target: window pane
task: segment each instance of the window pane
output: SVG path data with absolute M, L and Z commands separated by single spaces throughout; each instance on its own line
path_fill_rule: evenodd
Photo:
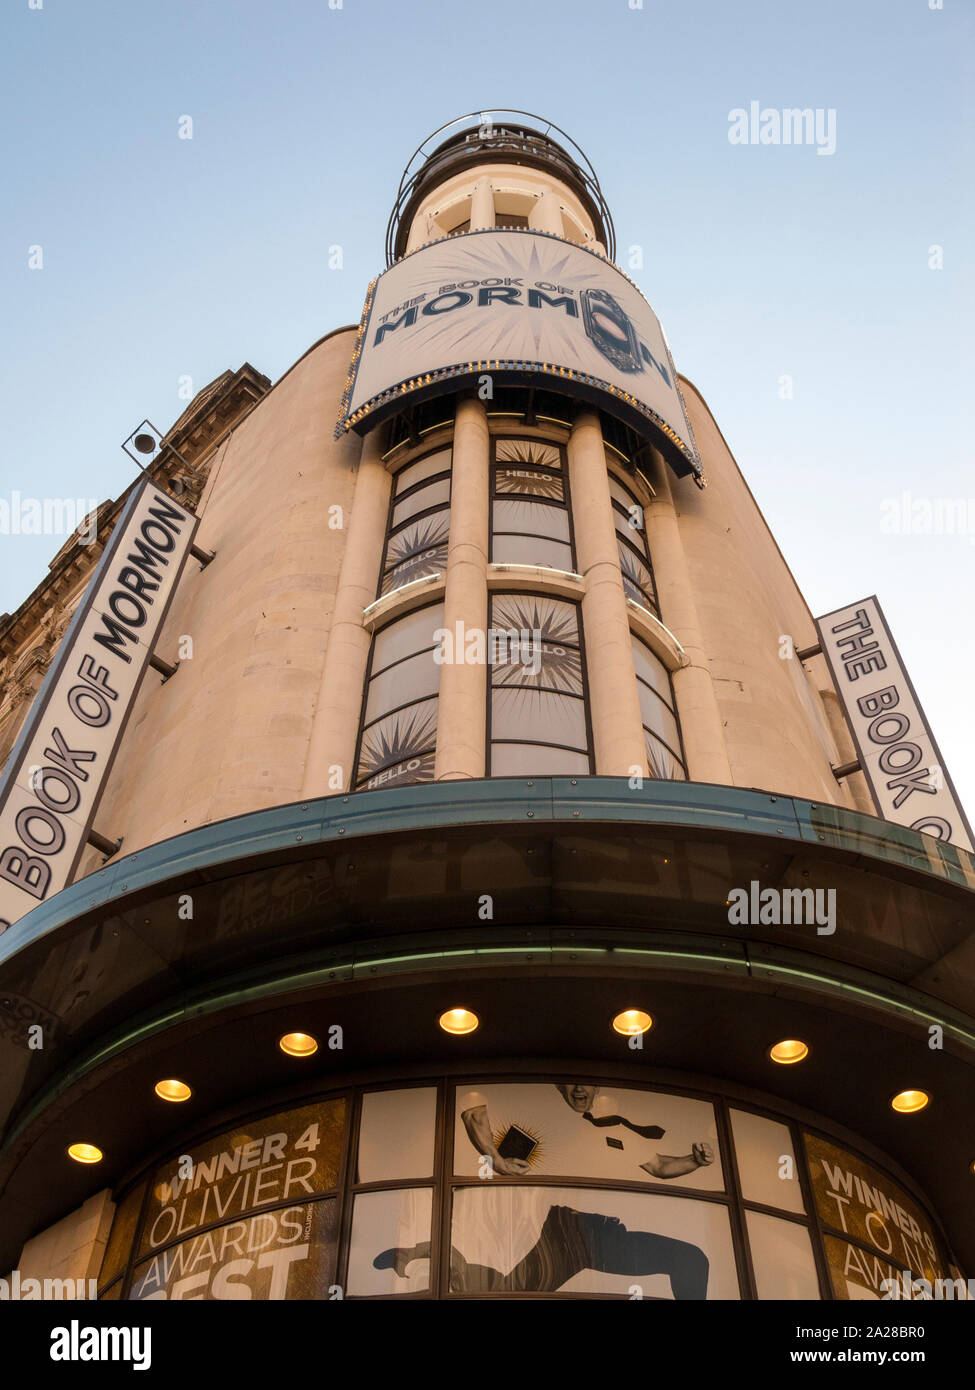
M 437 694 L 439 688 L 440 664 L 434 659 L 440 648 L 426 651 L 398 663 L 370 680 L 364 719 L 364 723 L 368 724 L 396 707 Z
M 491 776 L 564 776 L 588 775 L 590 771 L 589 755 L 541 745 L 493 743 L 491 747 Z
M 496 444 L 496 458 L 499 463 L 506 462 L 544 466 L 556 469 L 561 468 L 561 456 L 558 447 L 543 442 L 525 439 L 497 439 Z
M 790 1132 L 786 1125 L 749 1112 L 731 1109 L 731 1120 L 743 1196 L 747 1200 L 797 1213 L 805 1211 Z M 782 1165 L 783 1157 L 791 1161 Z
M 564 508 L 526 501 L 499 501 L 494 502 L 493 519 L 494 534 L 506 533 L 533 534 L 567 542 L 569 538 L 568 513 Z
M 334 1282 L 339 1201 L 329 1199 L 259 1213 L 208 1231 L 164 1251 L 135 1268 L 130 1299 L 137 1301 L 160 1297 L 170 1300 L 325 1300 Z
M 450 489 L 450 478 L 443 478 L 418 489 L 418 490 L 394 505 L 391 523 L 391 528 L 395 528 L 420 512 L 436 506 L 446 505 L 449 501 Z
M 819 1300 L 821 1295 L 809 1233 L 803 1225 L 748 1210 L 746 1221 L 759 1300 Z
M 495 686 L 543 687 L 579 696 L 583 694 L 581 654 L 578 648 L 531 642 L 527 643 L 513 643 L 505 650 L 501 643 L 493 666 L 492 681 Z
M 358 1194 L 355 1198 L 349 1256 L 347 1294 L 355 1296 L 419 1292 L 429 1289 L 432 1188 L 415 1188 L 406 1190 Z
M 669 673 L 663 663 L 649 647 L 633 635 L 632 640 L 633 657 L 637 676 L 651 686 L 663 700 L 673 706 L 673 697 Z
M 419 760 L 421 754 L 432 752 L 436 744 L 437 714 L 437 700 L 427 700 L 382 719 L 363 732 L 357 777 L 360 782 L 394 765 L 408 764 Z M 429 776 L 408 776 L 410 769 L 406 766 L 397 772 L 398 778 L 408 781 L 432 780 L 432 765 Z M 419 773 L 424 770 L 418 766 L 411 770 Z
M 658 1194 L 558 1187 L 547 1188 L 483 1183 L 454 1190 L 451 1230 L 451 1291 L 469 1293 L 517 1292 L 630 1294 L 635 1283 L 646 1298 L 735 1299 L 740 1298 L 728 1213 L 724 1205 Z
M 553 472 L 538 470 L 498 467 L 495 474 L 495 488 L 498 493 L 531 495 L 564 502 L 564 490 L 562 478 Z
M 374 640 L 372 670 L 374 674 L 402 658 L 434 645 L 434 632 L 444 626 L 444 605 L 440 603 L 414 611 L 376 633 Z
M 648 553 L 645 531 L 630 524 L 628 517 L 623 515 L 618 509 L 614 507 L 612 513 L 615 526 L 618 534 L 627 540 L 645 555 Z
M 367 791 L 398 788 L 432 781 L 434 777 L 436 753 L 432 750 L 426 753 L 413 756 L 387 766 L 365 779 L 357 782 L 356 789 Z M 360 764 L 360 777 L 363 772 Z
M 682 765 L 677 759 L 655 736 L 645 730 L 644 731 L 649 770 L 652 777 L 663 780 L 686 780 L 686 774 Z
M 681 746 L 675 717 L 659 697 L 647 686 L 638 679 L 637 685 L 642 721 L 645 727 L 660 738 L 674 751 L 679 751 Z
M 366 1093 L 363 1097 L 358 1148 L 358 1182 L 364 1183 L 432 1177 L 437 1103 L 436 1087 L 424 1087 Z
M 492 548 L 492 559 L 494 563 L 528 564 L 557 569 L 567 572 L 574 572 L 571 547 L 561 542 L 531 536 L 505 535 L 495 535 Z
M 396 474 L 394 482 L 395 495 L 400 498 L 404 492 L 417 485 L 425 479 L 450 470 L 451 462 L 451 452 L 449 448 L 432 454 L 417 463 L 406 467 Z
M 655 591 L 651 572 L 631 548 L 618 539 L 618 550 L 624 590 L 627 596 L 643 606 L 657 607 Z
M 579 645 L 579 633 L 577 608 L 569 602 L 532 595 L 497 595 L 492 602 L 492 626 L 497 630 L 538 633 L 541 641 L 559 644 Z
M 612 498 L 617 502 L 628 512 L 631 506 L 642 506 L 635 494 L 613 475 L 609 474 L 609 488 Z
M 582 751 L 587 751 L 587 739 L 584 704 L 580 699 L 521 688 L 503 688 L 492 691 L 492 737 L 501 740 L 511 739 L 564 745 Z
M 384 563 L 386 570 L 406 565 L 417 555 L 435 550 L 441 562 L 440 569 L 445 568 L 449 533 L 449 511 L 445 509 L 407 525 L 390 536 Z M 400 583 L 409 582 L 401 578 Z

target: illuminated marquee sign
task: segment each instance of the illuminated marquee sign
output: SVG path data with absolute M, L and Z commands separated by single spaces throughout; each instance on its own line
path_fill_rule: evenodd
M 668 344 L 655 314 L 632 282 L 598 254 L 550 234 L 511 229 L 463 233 L 426 246 L 397 262 L 370 285 L 336 433 L 352 428 L 362 432 L 397 409 L 404 398 L 419 399 L 457 389 L 466 380 L 475 385 L 485 372 L 498 383 L 556 386 L 560 380 L 572 395 L 593 401 L 660 445 L 679 475 L 702 472 Z
M 850 724 L 861 767 L 870 785 L 879 814 L 885 819 L 970 850 L 974 849 L 972 832 L 875 596 L 816 619 L 821 645 Z
M 198 519 L 146 480 L 133 493 L 95 570 L 82 603 L 69 626 L 0 780 L 0 932 L 69 883 L 87 838 L 103 785 L 194 535 Z

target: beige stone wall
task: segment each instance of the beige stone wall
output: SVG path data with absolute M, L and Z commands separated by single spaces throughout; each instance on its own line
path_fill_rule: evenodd
M 832 724 L 820 688 L 824 680 L 820 662 L 806 664 L 780 657 L 780 637 L 790 636 L 799 650 L 818 641 L 811 614 L 742 475 L 702 397 L 690 383 L 681 382 L 684 397 L 709 484 L 703 492 L 686 479 L 671 486 L 686 560 L 725 735 L 733 784 L 761 788 L 852 807 L 858 805 L 853 788 L 836 783 L 830 765 L 854 757 L 852 746 Z
M 96 819 L 96 828 L 108 837 L 124 836 L 123 854 L 212 821 L 299 799 L 348 525 L 361 440 L 354 435 L 332 440 L 355 334 L 348 330 L 329 337 L 301 359 L 234 430 L 214 464 L 201 505 L 198 545 L 216 552 L 216 559 L 203 570 L 189 559 L 156 650 L 164 659 L 175 659 L 181 636 L 192 637 L 193 654 L 165 684 L 150 670 L 138 695 Z M 82 861 L 82 873 L 101 867 L 102 857 L 92 849 Z M 332 506 L 344 508 L 343 528 L 328 527 Z
M 23 1248 L 18 1264 L 22 1281 L 28 1278 L 45 1279 L 90 1279 L 98 1277 L 108 1240 L 115 1208 L 107 1188 L 91 1197 L 80 1207 L 27 1242 Z

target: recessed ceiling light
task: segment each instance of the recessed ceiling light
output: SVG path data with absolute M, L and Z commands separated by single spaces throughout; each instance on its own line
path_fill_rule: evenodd
M 907 1089 L 894 1096 L 890 1102 L 893 1109 L 899 1113 L 908 1114 L 916 1113 L 924 1109 L 929 1104 L 930 1098 L 929 1094 L 919 1089 Z
M 311 1035 L 301 1032 L 292 1032 L 284 1035 L 280 1038 L 278 1044 L 280 1049 L 289 1056 L 306 1057 L 313 1055 L 318 1049 L 318 1040 Z
M 625 1036 L 635 1036 L 647 1032 L 652 1026 L 653 1021 L 651 1015 L 643 1010 L 635 1009 L 627 1009 L 617 1014 L 613 1019 L 612 1026 L 616 1032 Z
M 67 1150 L 68 1156 L 77 1162 L 85 1164 L 93 1164 L 101 1161 L 104 1153 L 96 1146 L 88 1143 L 78 1142 L 70 1145 Z
M 798 1063 L 805 1059 L 809 1053 L 809 1046 L 799 1039 L 785 1039 L 772 1046 L 769 1051 L 769 1058 L 777 1063 L 786 1065 Z
M 471 1033 L 479 1027 L 479 1018 L 475 1013 L 463 1007 L 457 1007 L 446 1011 L 439 1017 L 439 1025 L 444 1031 L 453 1035 L 462 1035 Z
M 169 1102 L 177 1103 L 188 1100 L 192 1094 L 190 1086 L 179 1080 L 170 1078 L 157 1082 L 154 1088 L 155 1093 L 159 1098 Z

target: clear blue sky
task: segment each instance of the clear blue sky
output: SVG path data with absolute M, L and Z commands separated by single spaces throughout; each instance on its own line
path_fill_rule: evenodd
M 5 210 L 0 237 L 4 316 L 0 495 L 116 497 L 133 476 L 119 443 L 145 415 L 165 430 L 182 410 L 178 379 L 189 374 L 196 388 L 247 359 L 275 380 L 321 334 L 358 318 L 367 281 L 382 267 L 384 228 L 402 169 L 413 150 L 435 127 L 479 105 L 533 110 L 567 129 L 592 158 L 615 220 L 620 248 L 643 245 L 644 269 L 633 274 L 666 326 L 678 367 L 703 391 L 815 613 L 878 592 L 970 817 L 975 811 L 972 609 L 975 535 L 895 535 L 880 528 L 885 498 L 973 498 L 973 137 L 975 6 L 971 0 L 839 0 L 646 0 L 638 10 L 627 0 L 344 0 L 341 10 L 317 0 L 42 0 L 7 0 L 0 23 Z M 820 157 L 812 147 L 730 145 L 728 112 L 756 100 L 763 106 L 836 109 L 836 153 Z M 40 579 L 63 539 L 1 536 L 0 612 L 15 608 Z M 344 247 L 344 269 L 328 270 L 327 247 Z M 30 245 L 43 246 L 44 269 L 28 270 Z M 193 116 L 194 139 L 177 139 L 180 116 Z M 929 269 L 929 245 L 943 246 L 944 269 Z M 792 376 L 794 399 L 779 399 L 779 378 Z

